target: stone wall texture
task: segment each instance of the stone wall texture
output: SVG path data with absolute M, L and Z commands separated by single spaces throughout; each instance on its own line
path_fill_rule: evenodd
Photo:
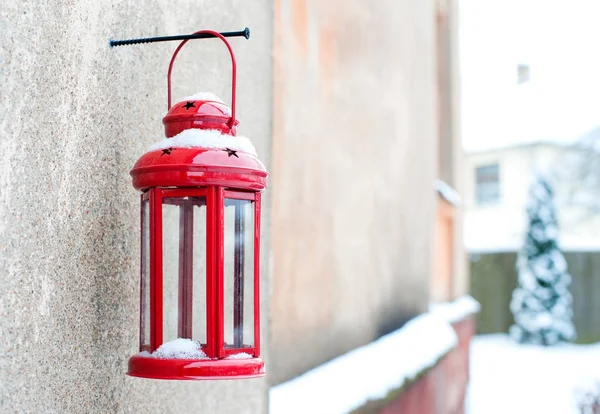
M 251 1 L 161 0 L 49 0 L 44 2 L 27 0 L 0 2 L 0 238 L 0 413 L 181 413 L 254 413 L 267 411 L 267 380 L 178 382 L 137 379 L 125 376 L 129 356 L 138 351 L 139 300 L 139 197 L 131 185 L 129 170 L 149 145 L 163 136 L 161 120 L 166 112 L 166 72 L 175 42 L 108 49 L 108 39 L 186 33 L 201 29 L 238 30 L 250 26 L 253 38 L 231 40 L 238 57 L 238 110 L 241 134 L 252 137 L 262 160 L 270 167 L 272 88 L 272 3 L 268 0 Z M 216 40 L 190 42 L 181 52 L 173 73 L 175 99 L 201 91 L 213 91 L 229 102 L 231 67 L 226 49 Z M 265 328 L 268 312 L 270 229 L 270 197 L 267 191 L 263 214 L 263 312 Z

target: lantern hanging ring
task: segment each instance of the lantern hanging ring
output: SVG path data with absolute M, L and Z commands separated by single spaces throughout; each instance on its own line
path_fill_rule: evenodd
M 222 34 L 211 30 L 204 30 L 193 33 L 196 34 L 209 34 L 222 40 L 225 44 L 229 51 L 232 63 L 232 87 L 231 110 L 231 117 L 228 126 L 232 128 L 235 122 L 236 106 L 236 78 L 237 66 L 235 56 L 232 47 Z M 171 79 L 171 75 L 174 62 L 180 50 L 190 39 L 185 39 L 180 44 L 175 51 L 170 62 L 167 77 L 168 89 L 167 93 L 168 99 L 168 109 L 171 109 L 172 105 Z

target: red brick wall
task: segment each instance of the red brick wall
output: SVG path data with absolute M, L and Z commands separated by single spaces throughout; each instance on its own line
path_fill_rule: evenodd
M 458 337 L 458 346 L 449 353 L 431 370 L 408 388 L 397 398 L 381 411 L 381 414 L 463 414 L 466 389 L 469 378 L 469 348 L 470 340 L 475 332 L 475 317 L 471 316 L 452 325 Z

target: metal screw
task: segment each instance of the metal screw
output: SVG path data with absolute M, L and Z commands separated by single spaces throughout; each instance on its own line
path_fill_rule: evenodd
M 180 35 L 156 37 L 142 38 L 122 40 L 114 40 L 110 39 L 109 42 L 110 47 L 138 44 L 158 42 L 192 39 L 197 39 L 214 38 L 214 35 L 205 33 L 200 34 Z M 246 27 L 243 31 L 225 32 L 219 33 L 225 37 L 244 37 L 249 40 L 250 34 L 250 30 Z

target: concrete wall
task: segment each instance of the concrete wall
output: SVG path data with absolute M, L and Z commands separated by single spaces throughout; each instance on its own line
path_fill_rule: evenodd
M 268 0 L 246 2 L 239 0 L 225 2 L 146 0 L 109 1 L 49 0 L 42 5 L 35 1 L 2 2 L 0 9 L 0 151 L 3 157 L 0 173 L 0 379 L 0 412 L 88 413 L 151 412 L 253 413 L 266 411 L 266 379 L 222 382 L 171 382 L 136 379 L 125 376 L 129 356 L 138 350 L 139 298 L 139 198 L 130 183 L 129 171 L 140 154 L 162 135 L 161 119 L 166 111 L 166 70 L 175 43 L 108 49 L 108 39 L 183 33 L 205 28 L 234 30 L 249 26 L 252 30 L 252 40 L 233 40 L 239 63 L 239 132 L 253 138 L 263 162 L 270 166 L 271 98 L 272 3 Z M 174 98 L 209 89 L 229 101 L 230 66 L 225 48 L 216 41 L 196 41 L 182 50 L 174 71 Z M 270 204 L 267 192 L 263 221 L 263 315 L 268 315 Z
M 383 333 L 398 327 L 408 318 L 426 309 L 431 262 L 435 196 L 433 185 L 437 171 L 436 152 L 436 121 L 435 1 L 382 1 L 338 0 L 323 2 L 315 0 L 277 0 L 275 4 L 275 68 L 273 163 L 273 278 L 271 381 L 277 383 L 294 376 L 324 361 L 370 341 Z

